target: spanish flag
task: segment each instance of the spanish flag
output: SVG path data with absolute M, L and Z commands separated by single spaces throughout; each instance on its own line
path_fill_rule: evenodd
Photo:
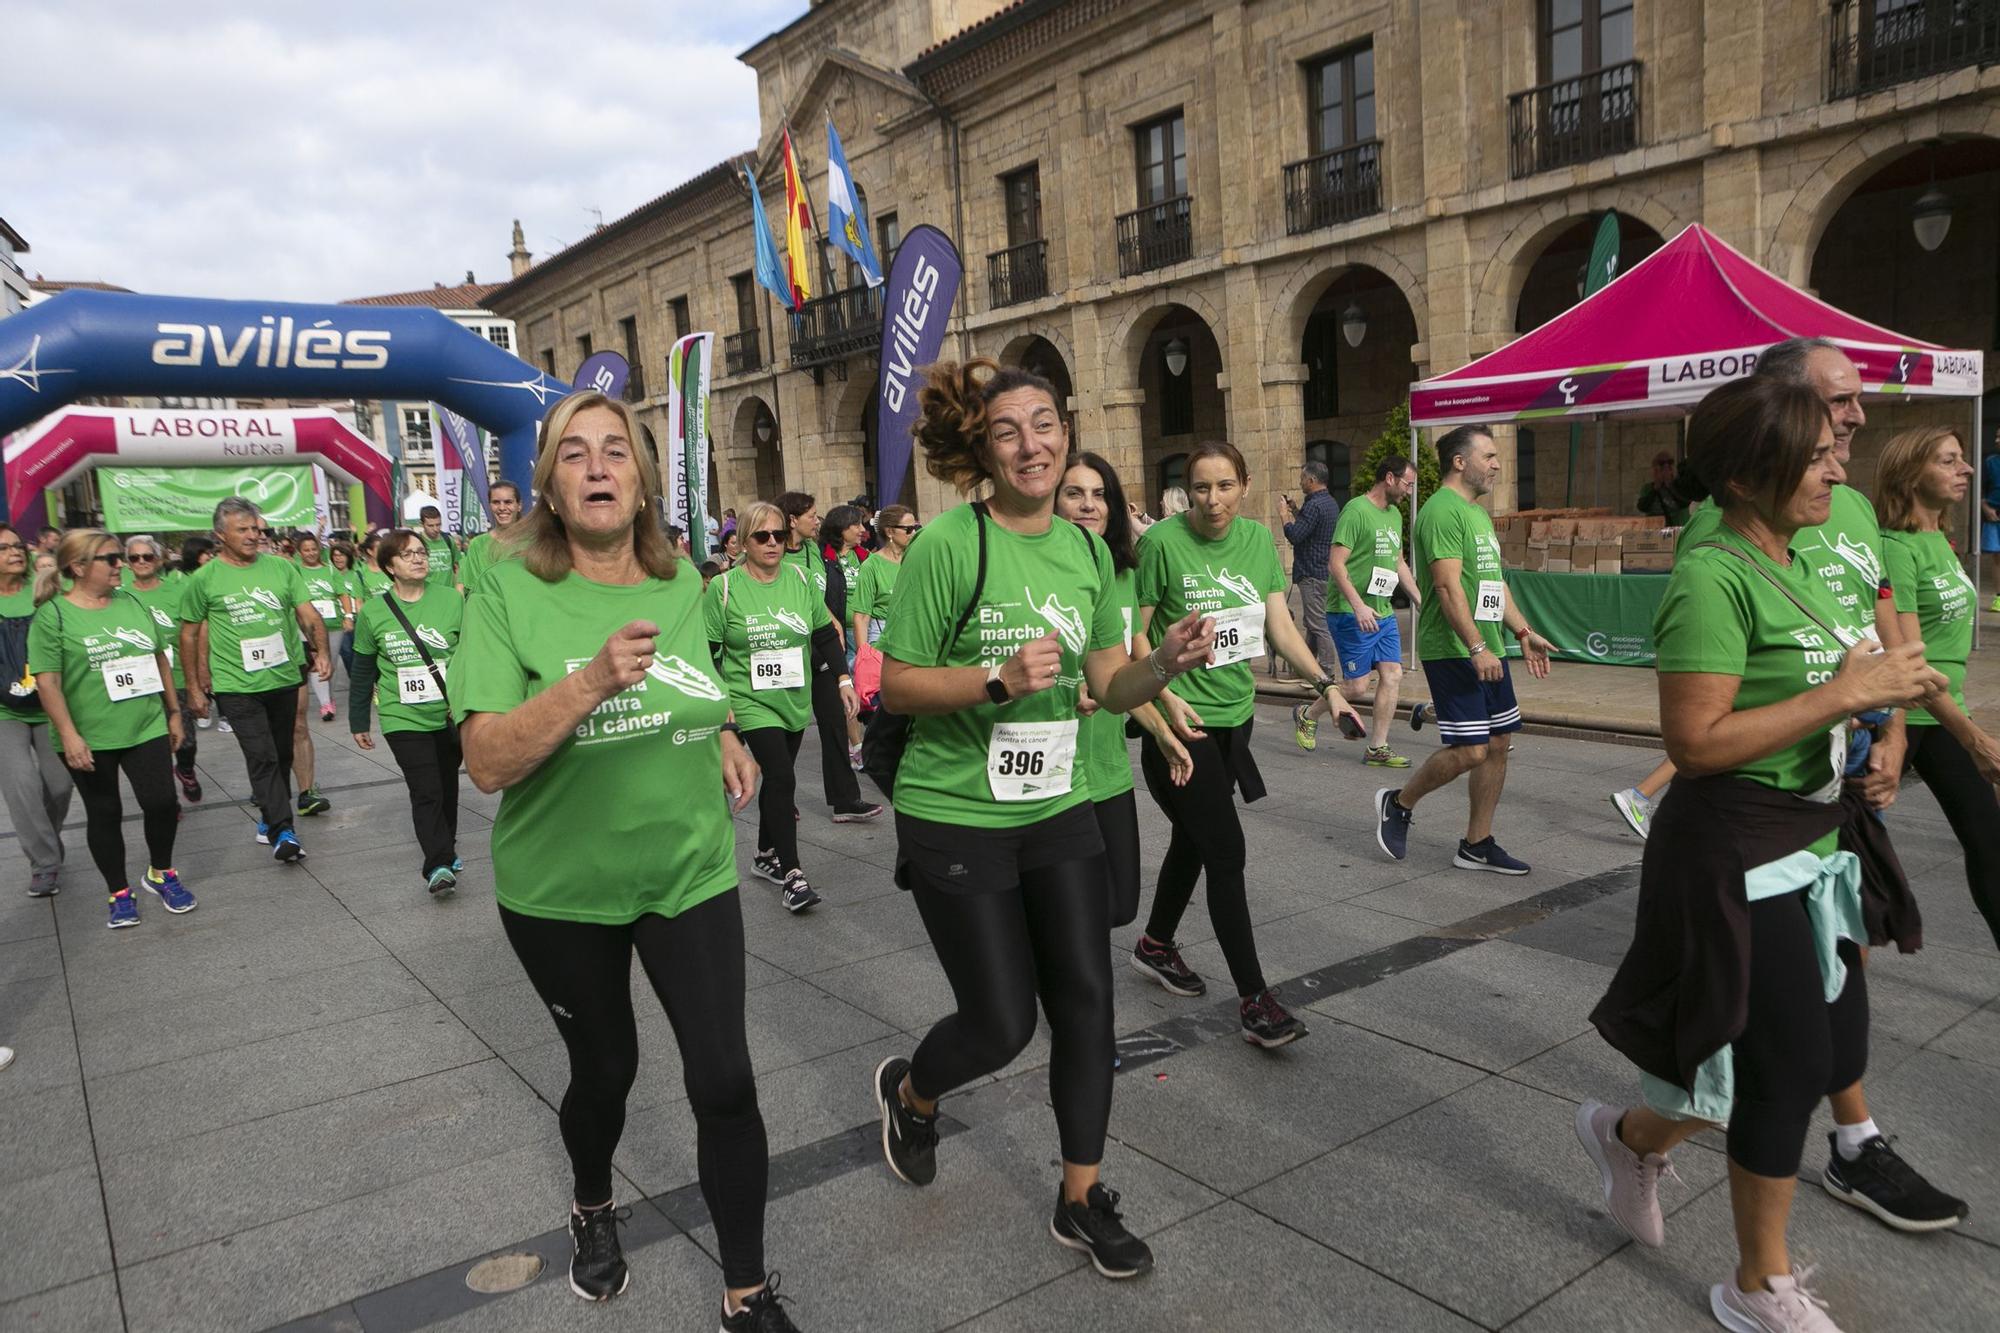
M 787 210 L 785 233 L 786 266 L 792 293 L 792 310 L 797 313 L 811 296 L 811 260 L 805 235 L 807 230 L 817 231 L 803 180 L 797 166 L 789 128 L 783 134 L 783 148 Z

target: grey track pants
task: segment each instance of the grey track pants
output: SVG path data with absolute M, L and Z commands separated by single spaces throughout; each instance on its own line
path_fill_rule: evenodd
M 32 874 L 54 872 L 64 859 L 60 831 L 69 810 L 74 786 L 50 722 L 31 723 L 0 717 L 0 791 Z

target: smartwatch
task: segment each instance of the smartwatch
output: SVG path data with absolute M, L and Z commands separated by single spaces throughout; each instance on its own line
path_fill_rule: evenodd
M 988 697 L 994 704 L 1003 706 L 1011 702 L 1011 697 L 1004 683 L 1000 678 L 1001 664 L 996 663 L 989 668 L 985 684 L 985 689 Z

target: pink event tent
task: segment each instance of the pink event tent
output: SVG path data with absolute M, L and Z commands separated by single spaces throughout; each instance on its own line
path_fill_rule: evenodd
M 1978 398 L 1983 388 L 1982 352 L 1943 348 L 1863 321 L 1790 286 L 1730 247 L 1699 224 L 1693 224 L 1637 265 L 1557 318 L 1459 369 L 1412 385 L 1410 416 L 1412 427 L 1526 421 L 1565 416 L 1630 415 L 1683 416 L 1717 384 L 1750 374 L 1762 349 L 1793 336 L 1820 336 L 1836 342 L 1854 359 L 1869 393 Z

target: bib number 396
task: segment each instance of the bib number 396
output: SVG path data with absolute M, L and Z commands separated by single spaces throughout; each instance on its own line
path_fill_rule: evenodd
M 1071 790 L 1077 735 L 1077 721 L 1071 719 L 1039 723 L 1001 723 L 994 726 L 989 742 L 987 770 L 990 790 L 996 801 L 1020 801 L 1041 800 L 1066 794 Z

